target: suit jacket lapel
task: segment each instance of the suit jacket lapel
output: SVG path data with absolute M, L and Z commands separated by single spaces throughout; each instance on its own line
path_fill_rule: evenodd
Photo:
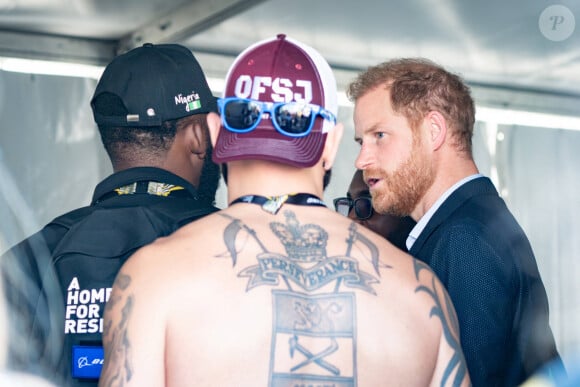
M 489 178 L 485 177 L 479 177 L 467 182 L 454 191 L 442 204 L 433 215 L 413 245 L 410 251 L 410 255 L 417 256 L 425 243 L 434 231 L 461 206 L 472 197 L 480 195 L 486 195 L 493 194 L 498 195 L 497 190 Z

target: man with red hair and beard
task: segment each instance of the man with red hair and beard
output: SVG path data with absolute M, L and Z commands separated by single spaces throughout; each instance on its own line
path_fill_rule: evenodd
M 490 180 L 479 173 L 472 156 L 472 137 L 475 118 L 475 108 L 469 89 L 461 78 L 425 59 L 397 59 L 377 65 L 360 74 L 349 87 L 348 96 L 354 103 L 355 139 L 362 147 L 354 165 L 362 170 L 376 211 L 399 216 L 410 216 L 417 222 L 406 241 L 410 254 L 431 266 L 447 288 L 457 311 L 463 347 L 473 386 L 512 386 L 520 384 L 535 371 L 552 359 L 561 364 L 549 323 L 547 297 L 529 241 Z

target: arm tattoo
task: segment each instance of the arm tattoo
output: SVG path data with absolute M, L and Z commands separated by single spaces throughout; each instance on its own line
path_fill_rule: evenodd
M 133 370 L 131 363 L 131 346 L 127 332 L 127 325 L 133 309 L 134 297 L 131 293 L 126 293 L 131 281 L 130 276 L 120 273 L 117 277 L 113 286 L 118 289 L 120 294 L 116 295 L 110 299 L 106 306 L 106 310 L 112 310 L 118 306 L 121 307 L 121 316 L 120 320 L 114 321 L 110 316 L 106 319 L 103 334 L 103 339 L 106 351 L 105 358 L 100 385 L 109 387 L 122 386 L 132 378 Z
M 441 386 L 447 385 L 453 371 L 456 370 L 455 376 L 452 382 L 452 386 L 460 386 L 467 373 L 467 369 L 464 357 L 461 348 L 459 340 L 459 326 L 458 319 L 455 313 L 453 305 L 449 297 L 446 292 L 441 293 L 437 291 L 436 277 L 432 274 L 432 280 L 431 287 L 423 285 L 417 287 L 416 292 L 425 292 L 432 298 L 435 304 L 431 309 L 430 316 L 439 318 L 441 322 L 445 338 L 447 343 L 453 350 L 454 354 L 448 363 L 441 382 Z M 414 265 L 416 278 L 419 279 L 420 272 L 423 270 L 429 270 L 427 265 L 419 260 L 415 260 Z M 443 294 L 443 300 L 441 299 L 440 294 Z M 441 291 L 443 285 L 439 284 Z

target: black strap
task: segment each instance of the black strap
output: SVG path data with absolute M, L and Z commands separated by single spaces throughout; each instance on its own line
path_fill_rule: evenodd
M 161 212 L 167 214 L 173 218 L 178 226 L 183 226 L 191 221 L 213 213 L 219 211 L 219 208 L 209 205 L 202 204 L 197 201 L 193 203 L 199 203 L 195 206 L 190 205 L 193 201 L 187 200 L 188 205 L 182 200 L 175 201 L 171 200 L 164 200 L 154 204 L 146 206 L 146 208 Z M 68 213 L 59 216 L 51 221 L 46 227 L 53 225 L 57 225 L 62 227 L 68 231 L 76 223 L 84 219 L 100 207 L 92 205 L 79 208 Z M 125 208 L 123 207 L 112 207 L 115 208 Z
M 266 197 L 258 195 L 245 195 L 234 200 L 229 204 L 232 205 L 238 203 L 248 203 L 260 205 L 264 211 L 276 215 L 284 203 L 307 206 L 317 206 L 326 207 L 326 206 L 323 200 L 316 196 L 308 193 L 298 193 L 296 194 L 289 194 L 277 196 Z

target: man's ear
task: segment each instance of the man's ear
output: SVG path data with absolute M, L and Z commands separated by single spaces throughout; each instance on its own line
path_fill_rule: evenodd
M 206 151 L 207 146 L 206 141 L 208 135 L 205 131 L 205 128 L 194 120 L 186 129 L 187 133 L 187 137 L 189 150 L 191 154 L 199 155 L 203 155 Z
M 432 150 L 436 150 L 440 148 L 444 142 L 445 142 L 448 130 L 446 120 L 440 112 L 436 111 L 432 111 L 427 114 L 426 119 L 426 123 L 428 126 L 429 139 L 431 143 Z
M 344 131 L 344 125 L 341 123 L 337 123 L 327 134 L 326 140 L 324 148 L 322 155 L 323 166 L 325 170 L 330 170 L 335 160 Z
M 207 114 L 207 127 L 208 125 L 212 146 L 214 146 L 215 147 L 219 133 L 221 129 L 221 120 L 219 115 L 213 112 L 211 112 Z

